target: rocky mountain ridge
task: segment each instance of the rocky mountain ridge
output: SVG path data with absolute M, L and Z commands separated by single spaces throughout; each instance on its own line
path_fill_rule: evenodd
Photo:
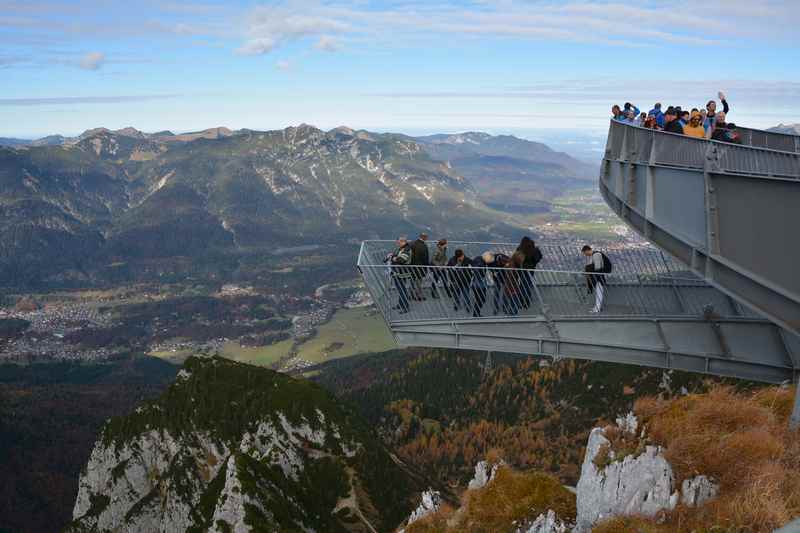
M 81 476 L 70 531 L 274 531 L 279 530 L 332 531 L 388 531 L 411 509 L 411 494 L 416 482 L 367 430 L 366 426 L 319 387 L 267 370 L 226 360 L 189 358 L 173 385 L 158 399 L 144 404 L 128 416 L 108 421 Z
M 325 132 L 307 124 L 282 130 L 266 132 L 207 130 L 188 142 L 161 142 L 166 134 L 156 138 L 131 129 L 114 132 L 102 128 L 88 132 L 73 144 L 16 149 L 0 148 L 0 274 L 17 284 L 72 272 L 84 272 L 120 262 L 178 256 L 196 258 L 222 253 L 267 247 L 383 237 L 432 229 L 485 239 L 508 234 L 515 230 L 482 204 L 470 183 L 444 163 L 430 158 L 419 143 L 401 136 L 358 132 L 342 128 Z

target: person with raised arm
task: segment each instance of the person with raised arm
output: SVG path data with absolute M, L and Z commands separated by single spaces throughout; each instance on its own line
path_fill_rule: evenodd
M 704 129 L 705 127 L 707 137 L 710 137 L 713 133 L 717 119 L 717 111 L 716 109 L 717 105 L 715 100 L 709 100 L 706 106 L 706 116 L 704 124 Z M 728 113 L 730 108 L 725 95 L 722 91 L 718 91 L 718 95 L 723 106 L 722 114 L 724 112 L 723 122 Z

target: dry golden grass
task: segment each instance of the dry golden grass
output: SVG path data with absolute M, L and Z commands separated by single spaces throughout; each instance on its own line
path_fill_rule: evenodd
M 592 463 L 600 469 L 604 468 L 615 461 L 620 461 L 628 456 L 637 457 L 645 451 L 646 445 L 646 441 L 637 434 L 633 434 L 623 431 L 618 426 L 610 425 L 604 429 L 604 436 L 610 442 L 601 446 Z
M 509 467 L 504 466 L 499 468 L 494 480 L 484 488 L 468 491 L 462 497 L 462 507 L 457 511 L 445 507 L 406 528 L 407 533 L 438 533 L 449 532 L 492 533 L 514 530 L 514 523 L 534 518 L 551 508 L 563 520 L 574 521 L 576 511 L 574 495 L 563 487 L 558 480 L 546 474 L 537 472 L 516 472 Z
M 675 532 L 698 533 L 769 532 L 800 515 L 800 434 L 788 430 L 788 422 L 794 395 L 794 388 L 771 387 L 752 393 L 737 393 L 732 388 L 719 386 L 702 395 L 691 395 L 675 400 L 644 398 L 637 401 L 634 409 L 646 425 L 651 439 L 666 448 L 665 455 L 675 471 L 678 485 L 684 479 L 700 474 L 711 476 L 720 483 L 720 497 L 699 508 L 679 507 L 667 516 L 666 522 L 657 525 L 654 520 L 635 517 L 622 517 L 603 523 L 593 530 L 597 533 L 624 532 L 658 533 Z

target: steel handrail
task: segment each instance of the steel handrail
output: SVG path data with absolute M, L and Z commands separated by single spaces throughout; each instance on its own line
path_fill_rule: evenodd
M 727 146 L 732 146 L 742 148 L 748 148 L 768 152 L 797 155 L 798 153 L 798 148 L 791 151 L 758 146 L 747 144 L 743 144 L 731 143 L 714 139 L 693 137 L 688 135 L 650 128 L 645 127 L 613 119 L 609 121 L 614 124 L 652 133 L 664 135 L 682 139 L 688 139 L 692 141 L 721 144 Z M 735 130 L 757 131 L 766 135 L 783 136 L 794 138 L 796 143 L 800 140 L 800 136 L 789 134 L 774 132 L 769 132 L 765 130 L 759 130 L 737 126 Z

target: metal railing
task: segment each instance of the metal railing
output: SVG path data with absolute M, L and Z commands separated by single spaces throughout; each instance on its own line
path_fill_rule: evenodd
M 692 137 L 646 128 L 611 120 L 605 159 L 655 165 L 661 165 L 703 170 L 710 165 L 710 170 L 720 172 L 800 179 L 800 137 L 757 130 L 746 130 L 742 145 Z M 755 143 L 748 146 L 744 140 Z
M 800 152 L 800 136 L 785 133 L 773 132 L 737 126 L 736 129 L 740 135 L 742 144 L 752 147 L 783 151 L 796 152 Z
M 362 244 L 358 264 L 366 285 L 377 307 L 389 324 L 406 321 L 435 320 L 460 321 L 494 317 L 502 318 L 535 317 L 549 319 L 595 316 L 591 311 L 595 303 L 583 268 L 584 258 L 574 249 L 569 255 L 562 246 L 542 246 L 543 258 L 538 269 L 533 270 L 505 268 L 444 266 L 394 266 L 383 262 L 393 249 L 391 241 L 367 241 Z M 605 297 L 600 316 L 643 317 L 750 317 L 755 316 L 681 267 L 673 260 L 654 250 L 629 250 L 619 249 L 604 250 L 614 266 L 613 274 L 596 275 L 604 277 Z M 448 247 L 449 253 L 461 248 L 469 258 L 474 258 L 486 251 L 511 255 L 516 246 L 505 243 L 490 243 L 454 242 Z

